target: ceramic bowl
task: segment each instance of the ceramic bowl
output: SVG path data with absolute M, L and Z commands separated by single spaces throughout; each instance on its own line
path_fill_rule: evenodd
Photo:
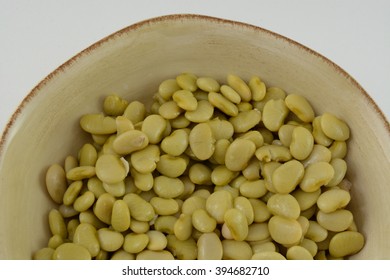
M 260 76 L 268 86 L 279 86 L 287 91 L 301 94 L 309 100 L 318 115 L 328 111 L 347 121 L 351 130 L 347 159 L 348 165 L 348 178 L 353 182 L 351 208 L 360 231 L 366 236 L 365 248 L 351 258 L 358 259 L 390 259 L 390 128 L 389 123 L 372 99 L 356 81 L 337 65 L 321 55 L 294 41 L 259 27 L 227 20 L 195 15 L 170 15 L 144 21 L 125 28 L 101 40 L 75 56 L 52 72 L 29 93 L 13 115 L 1 138 L 0 159 L 0 259 L 30 259 L 36 250 L 46 246 L 49 236 L 47 217 L 48 211 L 54 206 L 46 192 L 44 177 L 48 166 L 53 163 L 63 163 L 65 157 L 70 154 L 74 155 L 86 139 L 79 127 L 79 119 L 82 114 L 100 111 L 103 97 L 114 92 L 130 100 L 150 101 L 161 81 L 183 72 L 191 72 L 224 80 L 228 73 L 234 73 L 246 79 L 255 74 Z

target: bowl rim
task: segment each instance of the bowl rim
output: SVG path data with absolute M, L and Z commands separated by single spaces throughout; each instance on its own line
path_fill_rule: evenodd
M 207 15 L 184 13 L 178 14 L 171 14 L 154 17 L 140 21 L 125 27 L 104 37 L 76 54 L 56 68 L 39 82 L 22 100 L 13 113 L 3 129 L 0 141 L 0 160 L 1 160 L 7 141 L 9 134 L 18 118 L 24 109 L 28 104 L 51 79 L 53 79 L 70 67 L 77 61 L 110 41 L 120 37 L 121 35 L 129 32 L 133 32 L 144 26 L 166 21 L 171 21 L 196 20 L 210 22 L 218 24 L 236 26 L 243 28 L 265 33 L 273 37 L 284 41 L 297 47 L 310 54 L 315 56 L 332 67 L 335 71 L 343 76 L 353 84 L 367 101 L 367 103 L 377 114 L 390 138 L 390 124 L 385 115 L 376 103 L 364 88 L 346 71 L 338 65 L 323 55 L 304 45 L 296 41 L 285 36 L 259 26 L 239 21 L 221 18 Z

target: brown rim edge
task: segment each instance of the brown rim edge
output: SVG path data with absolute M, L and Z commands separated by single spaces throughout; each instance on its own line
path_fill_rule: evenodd
M 346 78 L 355 86 L 356 86 L 379 116 L 382 120 L 385 127 L 390 136 L 390 124 L 383 112 L 372 98 L 356 80 L 343 69 L 335 63 L 319 53 L 289 38 L 258 26 L 242 22 L 219 18 L 210 16 L 195 14 L 172 14 L 170 15 L 165 15 L 144 20 L 131 25 L 117 31 L 101 39 L 75 55 L 55 69 L 54 71 L 49 74 L 34 87 L 21 102 L 7 123 L 3 131 L 0 141 L 0 159 L 3 153 L 4 144 L 5 144 L 10 130 L 20 114 L 21 114 L 22 110 L 38 92 L 47 83 L 66 69 L 79 59 L 91 52 L 102 45 L 122 34 L 139 29 L 140 27 L 158 22 L 169 20 L 186 20 L 197 19 L 214 22 L 221 24 L 238 25 L 242 27 L 264 32 L 278 39 L 284 40 L 291 44 L 296 46 L 323 60 Z

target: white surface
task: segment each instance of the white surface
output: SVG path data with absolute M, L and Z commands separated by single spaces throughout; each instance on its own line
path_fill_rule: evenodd
M 257 0 L 204 0 L 200 1 L 176 0 L 144 0 L 140 1 L 62 0 L 18 1 L 0 0 L 0 132 L 4 128 L 10 117 L 22 100 L 35 85 L 56 68 L 77 53 L 102 38 L 122 28 L 142 20 L 162 15 L 180 13 L 190 13 L 201 14 L 245 22 L 265 28 L 295 40 L 322 54 L 340 66 L 356 79 L 371 96 L 390 120 L 390 1 L 384 0 L 275 0 L 271 1 Z

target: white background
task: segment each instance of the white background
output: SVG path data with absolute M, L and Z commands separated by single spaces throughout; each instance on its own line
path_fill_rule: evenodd
M 152 17 L 177 13 L 196 13 L 240 21 L 263 27 L 297 41 L 322 54 L 340 66 L 359 82 L 373 98 L 385 114 L 390 120 L 390 1 L 384 0 L 257 0 L 155 0 L 129 1 L 111 0 L 107 1 L 97 0 L 56 0 L 22 1 L 0 0 L 0 132 L 21 101 L 36 84 L 56 68 L 77 53 L 105 36 L 134 23 Z

